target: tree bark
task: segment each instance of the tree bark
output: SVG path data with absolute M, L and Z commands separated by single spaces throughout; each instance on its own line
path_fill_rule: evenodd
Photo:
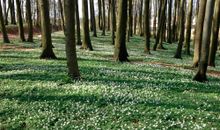
M 10 43 L 7 33 L 6 27 L 5 26 L 4 19 L 3 15 L 2 8 L 1 0 L 0 1 L 0 31 L 2 32 L 3 38 L 3 42 L 6 43 Z
M 76 4 L 75 2 L 76 9 L 75 7 L 76 11 L 76 19 L 77 33 L 77 45 L 82 45 L 81 38 L 81 32 L 80 25 L 79 12 L 78 4 L 78 0 L 75 0 Z
M 150 10 L 149 12 L 150 8 L 150 0 L 145 0 L 145 6 L 144 13 L 145 11 L 144 15 L 145 13 L 144 18 L 145 24 L 144 22 L 145 26 L 145 51 L 144 49 L 145 53 L 151 54 L 150 53 Z
M 200 58 L 201 48 L 202 36 L 203 30 L 203 26 L 205 14 L 207 0 L 201 0 L 200 3 L 199 12 L 196 24 L 196 32 L 195 39 L 194 54 L 193 63 L 193 67 L 198 67 L 199 60 Z
M 42 53 L 40 57 L 42 59 L 57 59 L 57 58 L 54 53 L 52 48 L 53 48 L 51 36 L 50 18 L 49 13 L 49 1 L 47 0 L 39 0 L 40 11 L 41 15 L 41 23 L 42 39 Z
M 25 39 L 24 31 L 23 24 L 23 20 L 21 10 L 21 5 L 20 0 L 16 0 L 17 10 L 17 18 L 18 24 L 19 34 L 21 41 L 23 41 L 24 43 Z
M 106 26 L 106 22 L 105 9 L 105 0 L 102 0 L 103 14 L 102 19 L 103 17 L 102 24 L 103 22 L 102 29 L 102 35 L 105 36 Z
M 115 38 L 116 24 L 116 20 L 115 7 L 115 0 L 111 0 L 111 17 L 112 27 L 112 31 L 111 29 L 112 33 L 112 43 L 114 46 L 115 42 Z
M 91 19 L 90 17 L 91 21 L 91 25 L 90 25 L 93 32 L 93 36 L 96 37 L 97 37 L 96 24 L 95 14 L 94 5 L 94 0 L 90 0 L 90 11 L 91 17 L 90 15 Z
M 174 58 L 181 59 L 182 59 L 181 53 L 182 55 L 182 50 L 184 39 L 185 25 L 185 18 L 184 20 L 185 12 L 184 6 L 185 4 L 185 0 L 181 0 L 180 11 L 180 15 L 179 13 L 180 17 L 180 30 L 179 37 L 179 41 L 175 56 L 174 57 Z
M 215 0 L 208 0 L 206 6 L 205 17 L 203 29 L 202 42 L 201 51 L 201 55 L 199 63 L 198 71 L 194 78 L 194 80 L 201 82 L 203 82 L 207 81 L 207 77 L 206 75 L 208 64 L 208 59 L 210 44 L 211 29 L 212 25 L 212 21 L 214 9 Z
M 74 80 L 76 80 L 80 79 L 80 74 L 77 59 L 76 49 L 75 42 L 75 1 L 71 0 L 64 0 L 65 20 L 66 29 L 65 33 L 66 39 L 66 51 L 67 63 L 68 73 L 70 77 Z
M 185 40 L 186 50 L 185 51 L 187 55 L 190 55 L 190 49 L 191 35 L 192 21 L 192 16 L 193 4 L 193 0 L 189 0 L 188 7 L 189 5 L 188 9 L 189 8 L 187 16 L 186 31 L 186 35 Z
M 28 37 L 27 41 L 29 42 L 33 42 L 33 28 L 32 15 L 31 8 L 31 4 L 30 0 L 26 0 L 26 4 L 27 18 L 28 32 Z
M 215 67 L 215 60 L 218 47 L 218 39 L 220 23 L 220 0 L 216 0 L 215 5 L 215 9 L 213 21 L 212 26 L 211 40 L 210 51 L 209 56 L 209 60 L 208 65 L 214 67 Z
M 116 37 L 116 42 L 115 46 L 114 55 L 116 61 L 125 62 L 129 61 L 128 58 L 128 53 L 126 47 L 126 36 L 127 20 L 127 7 L 128 1 L 126 0 L 119 0 L 121 1 L 117 1 L 119 2 L 118 13 L 118 21 Z
M 82 47 L 83 49 L 87 49 L 91 51 L 93 50 L 93 49 L 90 38 L 89 30 L 89 26 L 88 11 L 88 2 L 87 0 L 83 0 L 82 3 L 83 20 L 83 34 L 84 32 L 83 39 Z

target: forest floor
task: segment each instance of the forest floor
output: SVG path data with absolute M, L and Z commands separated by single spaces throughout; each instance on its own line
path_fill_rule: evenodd
M 187 56 L 183 53 L 183 59 L 174 59 L 176 44 L 169 44 L 165 43 L 165 47 L 169 50 L 158 50 L 149 55 L 143 54 L 144 46 L 144 39 L 136 36 L 127 44 L 131 62 L 127 63 L 118 63 L 113 60 L 113 51 L 114 47 L 111 44 L 110 34 L 96 38 L 92 38 L 92 43 L 94 48 L 93 52 L 81 50 L 77 46 L 77 52 L 82 80 L 78 81 L 72 81 L 68 78 L 67 74 L 65 54 L 64 36 L 62 32 L 57 32 L 53 34 L 54 51 L 59 60 L 44 60 L 38 59 L 41 51 L 39 47 L 40 41 L 36 36 L 35 43 L 21 43 L 15 38 L 11 44 L 5 44 L 0 46 L 0 129 L 85 129 L 177 129 L 220 129 L 220 58 L 218 53 L 216 68 L 209 68 L 208 77 L 210 82 L 204 83 L 200 83 L 192 81 L 193 76 L 195 75 L 196 69 L 192 68 L 192 56 Z

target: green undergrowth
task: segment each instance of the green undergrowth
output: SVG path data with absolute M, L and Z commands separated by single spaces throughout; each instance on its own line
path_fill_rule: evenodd
M 19 40 L 13 40 L 13 44 L 7 46 L 17 46 L 14 48 L 9 48 L 0 51 L 0 129 L 220 129 L 220 81 L 219 76 L 220 66 L 220 59 L 218 55 L 216 68 L 209 68 L 209 82 L 205 83 L 192 82 L 192 78 L 195 74 L 196 70 L 191 67 L 192 63 L 192 56 L 186 56 L 183 52 L 183 59 L 174 59 L 176 44 L 172 44 L 164 43 L 166 50 L 152 51 L 151 55 L 144 54 L 144 39 L 136 36 L 132 37 L 127 45 L 131 63 L 118 63 L 113 60 L 113 51 L 114 47 L 111 44 L 111 38 L 109 33 L 105 36 L 98 35 L 98 38 L 92 38 L 92 42 L 94 49 L 92 52 L 81 50 L 77 46 L 77 53 L 82 79 L 79 81 L 71 81 L 67 75 L 64 39 L 62 32 L 53 33 L 53 38 L 54 50 L 59 60 L 40 60 L 39 57 L 41 50 L 39 47 L 40 43 L 39 39 L 35 37 L 35 43 L 20 43 Z M 151 39 L 152 44 L 155 42 Z

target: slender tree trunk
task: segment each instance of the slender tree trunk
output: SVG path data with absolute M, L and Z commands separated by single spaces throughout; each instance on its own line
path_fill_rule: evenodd
M 28 37 L 27 41 L 29 42 L 33 42 L 33 25 L 32 18 L 31 5 L 30 1 L 31 2 L 30 0 L 26 0 L 26 5 L 27 17 L 28 31 Z
M 207 0 L 203 0 L 199 2 L 201 3 L 200 4 L 198 17 L 196 25 L 196 30 L 195 41 L 194 52 L 193 65 L 194 67 L 198 67 L 199 60 L 201 51 L 201 44 L 202 40 L 203 26 L 204 21 L 206 6 Z
M 18 26 L 20 39 L 23 41 L 25 41 L 25 38 L 23 24 L 23 20 L 21 12 L 21 5 L 20 0 L 16 0 L 17 10 L 17 16 Z
M 154 1 L 155 5 L 154 17 L 153 26 L 154 38 L 156 38 L 157 32 L 157 16 L 158 12 L 157 14 L 158 6 L 158 1 L 156 0 Z
M 150 0 L 145 0 L 145 8 L 144 10 L 145 14 L 144 12 L 145 16 L 144 14 L 145 28 L 145 53 L 151 54 L 150 53 Z
M 220 0 L 216 0 L 215 5 L 215 9 L 213 21 L 212 28 L 211 39 L 211 43 L 209 56 L 209 60 L 208 65 L 214 67 L 215 67 L 215 60 L 218 47 L 218 39 L 220 23 Z
M 36 27 L 40 27 L 41 25 L 41 20 L 40 17 L 41 19 L 40 13 L 40 9 L 38 0 L 36 2 L 37 14 Z
M 107 30 L 110 31 L 110 23 L 111 19 L 110 21 L 111 13 L 111 0 L 108 0 L 108 17 Z
M 83 20 L 83 34 L 84 32 L 83 39 L 82 47 L 83 49 L 87 49 L 91 51 L 93 50 L 93 49 L 90 38 L 89 30 L 89 26 L 88 11 L 88 2 L 87 0 L 83 0 L 82 3 Z
M 111 0 L 111 17 L 112 27 L 112 31 L 111 29 L 112 33 L 112 43 L 114 46 L 115 42 L 115 38 L 116 24 L 116 20 L 115 7 L 115 0 Z
M 66 39 L 66 51 L 67 63 L 68 73 L 70 77 L 74 80 L 76 79 L 80 79 L 80 74 L 77 59 L 76 49 L 75 42 L 75 4 L 76 2 L 72 0 L 64 0 L 65 19 L 66 31 L 65 30 Z
M 128 29 L 128 38 L 133 36 L 133 6 L 132 8 L 133 4 L 132 2 L 134 1 L 130 0 L 129 1 L 129 15 L 128 26 L 129 24 Z M 128 41 L 129 41 L 129 40 L 128 39 Z
M 169 0 L 168 5 L 169 3 L 168 12 L 168 19 L 167 23 L 168 21 L 167 35 L 167 41 L 168 43 L 172 43 L 172 26 L 171 28 L 172 24 L 171 26 L 172 22 L 171 24 L 172 20 L 172 6 L 173 0 Z
M 140 4 L 139 13 L 139 32 L 140 36 L 143 36 L 143 24 L 142 20 L 143 14 L 142 16 L 143 8 L 143 0 L 140 0 Z
M 53 6 L 54 18 L 54 22 L 53 23 L 55 27 L 57 24 L 57 17 L 56 4 L 56 0 L 53 0 L 54 4 L 53 2 L 54 5 Z
M 117 1 L 119 2 L 118 13 L 118 21 L 116 37 L 116 41 L 114 55 L 116 61 L 125 62 L 129 61 L 128 58 L 128 53 L 126 47 L 126 36 L 127 20 L 127 7 L 128 1 L 126 0 L 119 0 L 121 1 Z
M 6 43 L 10 43 L 7 33 L 6 27 L 5 26 L 4 19 L 3 15 L 2 8 L 1 0 L 0 1 L 0 30 L 3 36 L 3 42 Z
M 94 0 L 90 0 L 90 11 L 91 17 L 90 15 L 91 19 L 90 17 L 91 21 L 91 27 L 93 31 L 93 36 L 96 37 L 97 37 L 96 26 L 95 12 L 94 7 Z
M 99 18 L 98 19 L 99 29 L 102 30 L 102 24 L 103 26 L 102 20 L 103 22 L 102 13 L 102 0 L 98 0 L 98 12 L 99 10 L 98 15 Z
M 62 29 L 65 31 L 65 21 L 63 11 L 63 5 L 61 0 L 58 0 L 60 13 L 61 15 L 61 16 Z
M 186 35 L 185 40 L 186 50 L 185 51 L 187 55 L 190 55 L 190 49 L 191 35 L 192 21 L 192 16 L 193 4 L 193 0 L 189 0 L 188 7 L 189 5 L 188 9 L 189 8 L 187 16 L 186 31 Z
M 102 32 L 103 30 L 102 35 L 105 36 L 106 25 L 106 21 L 105 10 L 105 0 L 102 0 L 103 14 L 102 18 L 103 18 L 102 24 L 103 22 L 102 28 L 103 26 L 102 30 Z
M 54 53 L 52 48 L 53 48 L 51 36 L 50 18 L 49 15 L 49 0 L 40 0 L 37 2 L 39 2 L 41 17 L 41 23 L 42 39 L 42 52 L 40 58 L 43 59 L 57 59 L 57 58 Z
M 175 7 L 173 8 L 175 8 L 174 13 L 173 19 L 172 23 L 173 21 L 172 26 L 172 42 L 176 41 L 176 35 L 177 25 L 176 20 L 177 22 L 177 12 L 178 4 L 177 0 L 174 0 L 175 4 L 174 2 Z
M 11 23 L 12 24 L 16 24 L 15 12 L 14 1 L 15 0 L 9 0 L 10 11 Z
M 185 6 L 185 0 L 181 0 L 180 11 L 180 15 L 179 13 L 180 17 L 180 30 L 179 37 L 179 41 L 175 56 L 174 57 L 174 58 L 178 58 L 181 59 L 182 58 L 181 53 L 182 55 L 182 49 L 184 40 L 185 24 L 183 23 L 185 23 L 184 19 L 185 13 L 184 4 Z
M 159 28 L 158 26 L 156 41 L 153 47 L 153 49 L 155 52 L 158 46 L 159 42 L 163 42 L 159 40 L 162 40 L 163 38 L 162 39 L 163 33 L 163 29 L 165 25 L 165 18 L 166 6 L 167 0 L 162 0 L 164 1 L 160 1 L 162 2 L 160 3 L 162 8 L 161 11 L 160 15 L 159 16 Z M 163 48 L 162 46 L 161 48 Z
M 76 4 L 75 3 L 76 9 L 75 7 L 76 11 L 76 19 L 77 33 L 77 45 L 82 45 L 81 38 L 81 32 L 80 25 L 79 12 L 78 4 L 78 0 L 75 0 Z
M 134 8 L 135 13 L 134 18 L 134 30 L 133 28 L 134 32 L 133 30 L 134 35 L 136 35 L 137 23 L 137 1 L 135 1 L 135 6 L 134 4 L 135 10 Z
M 194 80 L 201 82 L 207 81 L 207 77 L 206 75 L 208 64 L 208 59 L 210 44 L 211 29 L 212 25 L 212 21 L 214 9 L 215 0 L 208 0 L 206 6 L 205 17 L 203 29 L 202 42 L 201 51 L 201 55 L 199 63 L 198 71 L 194 78 Z

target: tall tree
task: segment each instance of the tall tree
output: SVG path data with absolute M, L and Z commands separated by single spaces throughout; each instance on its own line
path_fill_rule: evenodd
M 77 33 L 77 45 L 82 45 L 81 39 L 81 35 L 80 22 L 79 14 L 79 10 L 78 6 L 79 8 L 78 1 L 79 0 L 75 0 L 76 4 L 75 3 L 76 9 L 75 7 L 76 11 L 76 19 Z
M 156 41 L 153 47 L 153 49 L 155 52 L 158 46 L 158 44 L 161 44 L 162 46 L 163 35 L 165 23 L 165 16 L 166 10 L 167 0 L 162 0 L 160 4 L 161 9 L 162 10 L 158 12 L 160 12 L 158 19 L 159 19 L 159 23 L 157 31 Z M 163 49 L 163 48 L 161 45 L 161 49 Z
M 180 27 L 179 40 L 178 45 L 175 56 L 173 57 L 176 58 L 180 58 L 181 59 L 182 58 L 181 53 L 182 55 L 182 50 L 184 39 L 185 25 L 185 18 L 184 20 L 185 13 L 185 9 L 184 4 L 185 6 L 185 0 L 181 0 L 180 11 L 180 15 L 179 13 L 180 19 Z
M 65 32 L 65 21 L 63 11 L 63 5 L 61 0 L 58 0 L 60 13 L 61 15 L 60 14 L 61 18 L 62 28 Z
M 65 23 L 66 27 L 65 31 L 66 41 L 66 53 L 67 61 L 68 73 L 71 78 L 75 80 L 75 79 L 79 79 L 80 77 L 79 69 L 78 65 L 76 52 L 75 39 L 75 1 L 71 0 L 64 0 Z
M 52 48 L 53 48 L 51 36 L 50 18 L 49 13 L 49 1 L 47 0 L 40 0 L 38 1 L 40 6 L 41 19 L 41 23 L 42 39 L 42 53 L 40 57 L 42 59 L 55 59 L 57 58 L 54 53 Z
M 103 22 L 102 27 L 102 35 L 105 36 L 106 26 L 106 20 L 105 7 L 105 0 L 102 0 L 102 5 L 103 9 L 101 10 L 103 10 L 103 14 L 102 19 L 103 17 L 102 24 Z
M 7 33 L 6 27 L 5 26 L 4 19 L 3 15 L 2 8 L 1 0 L 0 1 L 0 31 L 2 32 L 3 38 L 3 42 L 6 43 L 10 43 Z
M 17 16 L 18 26 L 20 39 L 23 41 L 25 41 L 25 38 L 23 25 L 23 21 L 21 9 L 21 5 L 20 0 L 16 0 L 17 14 Z
M 98 0 L 98 21 L 99 29 L 102 30 L 102 18 L 103 20 L 102 15 L 102 0 Z
M 88 11 L 88 1 L 86 0 L 82 0 L 82 4 L 83 20 L 83 34 L 84 32 L 83 39 L 82 47 L 83 49 L 87 49 L 91 51 L 93 50 L 93 49 L 90 38 L 89 30 L 89 26 Z
M 205 14 L 205 18 L 203 28 L 202 38 L 201 55 L 199 63 L 198 71 L 194 78 L 194 80 L 201 82 L 207 81 L 207 77 L 206 75 L 208 64 L 208 59 L 210 44 L 211 29 L 212 25 L 212 21 L 214 9 L 215 0 L 208 0 L 207 2 Z
M 209 60 L 208 65 L 214 67 L 215 67 L 215 62 L 216 54 L 218 47 L 218 38 L 220 23 L 219 25 L 220 21 L 220 0 L 216 0 L 215 5 L 215 9 L 213 21 L 212 27 L 211 40 L 210 51 L 209 56 Z
M 168 23 L 167 32 L 167 42 L 170 43 L 172 42 L 172 29 L 171 25 L 172 27 L 171 21 L 172 23 L 172 6 L 173 0 L 168 0 L 168 5 L 169 3 L 168 10 L 168 18 L 167 23 L 168 21 L 167 25 Z
M 33 25 L 32 18 L 31 5 L 31 1 L 30 0 L 26 0 L 26 4 L 27 18 L 28 32 L 28 37 L 27 41 L 29 42 L 33 42 Z
M 193 6 L 193 0 L 189 0 L 188 7 L 189 10 L 188 11 L 187 17 L 186 30 L 185 44 L 186 46 L 186 54 L 189 55 L 190 55 L 190 49 L 191 35 L 192 22 L 192 18 Z
M 118 22 L 116 36 L 116 41 L 115 45 L 114 56 L 116 61 L 125 62 L 129 61 L 128 58 L 128 54 L 126 46 L 126 36 L 127 20 L 127 9 L 128 1 L 126 0 L 119 0 L 121 1 L 117 1 L 119 2 L 118 13 Z
M 9 0 L 8 3 L 10 4 L 8 4 L 10 8 L 10 14 L 11 20 L 11 24 L 16 24 L 15 12 L 14 1 L 15 0 Z
M 199 11 L 197 20 L 196 25 L 196 29 L 195 27 L 196 31 L 195 39 L 194 48 L 194 52 L 193 65 L 194 67 L 198 67 L 199 60 L 201 51 L 202 34 L 203 30 L 203 26 L 205 14 L 207 0 L 203 0 L 201 1 L 200 2 Z
M 94 0 L 90 0 L 90 12 L 91 16 L 90 14 L 91 19 L 90 17 L 91 23 L 91 29 L 93 32 L 93 36 L 96 37 L 97 37 L 96 26 L 95 12 L 94 7 Z
M 144 21 L 145 25 L 145 53 L 151 54 L 150 53 L 150 0 L 145 0 L 145 7 L 144 12 L 145 16 L 144 14 L 144 19 L 145 23 Z
M 111 0 L 111 16 L 112 26 L 111 30 L 112 28 L 111 32 L 112 30 L 112 43 L 114 46 L 115 42 L 115 38 L 116 24 L 116 19 L 115 6 L 115 0 Z
M 140 36 L 143 36 L 143 20 L 142 22 L 143 13 L 142 15 L 143 9 L 143 0 L 140 0 L 139 7 L 139 32 Z
M 128 13 L 129 11 L 128 18 L 128 27 L 127 40 L 129 43 L 130 37 L 134 36 L 133 35 L 133 6 L 132 8 L 133 4 L 133 1 L 132 0 L 128 0 L 129 5 L 127 6 L 129 7 L 128 11 L 129 9 Z

